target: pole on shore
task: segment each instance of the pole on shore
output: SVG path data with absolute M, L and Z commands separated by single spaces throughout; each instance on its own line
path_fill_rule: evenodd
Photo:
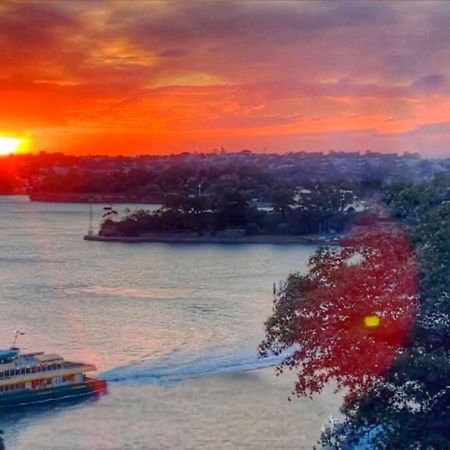
M 92 206 L 90 203 L 89 208 L 89 223 L 88 236 L 92 236 L 94 235 L 93 226 L 93 213 Z

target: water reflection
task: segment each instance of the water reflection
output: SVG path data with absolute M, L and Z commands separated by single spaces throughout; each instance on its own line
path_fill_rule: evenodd
M 15 449 L 55 448 L 55 430 L 58 431 L 58 448 L 125 448 L 132 440 L 137 448 L 180 448 L 179 435 L 190 440 L 192 448 L 208 448 L 211 435 L 219 442 L 233 440 L 232 449 L 244 444 L 260 448 L 274 448 L 285 439 L 284 448 L 294 448 L 293 437 L 300 426 L 309 443 L 314 442 L 323 420 L 315 418 L 322 413 L 322 404 L 306 405 L 301 425 L 295 410 L 285 405 L 286 386 L 280 387 L 268 374 L 268 379 L 254 375 L 253 382 L 244 385 L 232 378 L 203 377 L 205 373 L 218 374 L 267 364 L 256 359 L 255 352 L 263 333 L 262 324 L 270 311 L 272 283 L 285 277 L 286 273 L 303 269 L 313 248 L 301 246 L 274 246 L 266 245 L 238 247 L 207 245 L 201 247 L 154 244 L 135 246 L 85 242 L 81 239 L 88 226 L 88 210 L 85 205 L 29 203 L 25 198 L 9 198 L 4 203 L 0 197 L 1 210 L 0 221 L 0 336 L 9 336 L 13 327 L 26 330 L 21 346 L 24 350 L 58 353 L 69 359 L 94 363 L 102 373 L 123 366 L 133 375 L 139 370 L 138 387 L 123 378 L 129 374 L 115 372 L 122 381 L 110 385 L 109 394 L 97 402 L 88 401 L 64 409 L 58 408 L 38 414 L 26 414 L 20 420 L 0 423 L 5 432 L 5 443 Z M 270 410 L 273 404 L 283 410 L 286 432 L 275 442 L 271 429 Z M 190 377 L 182 383 L 174 384 L 153 383 L 152 371 L 162 379 Z M 211 421 L 214 415 L 221 417 L 220 425 Z M 243 428 L 239 436 L 231 431 L 237 427 Z M 206 431 L 200 435 L 191 431 L 200 428 Z
M 98 401 L 108 392 L 105 386 L 104 388 L 93 391 L 89 396 L 75 396 L 64 398 L 59 400 L 25 405 L 15 408 L 9 408 L 4 410 L 0 410 L 0 425 L 1 429 L 0 438 L 0 450 L 5 449 L 8 443 L 15 440 L 18 434 L 28 427 L 40 421 L 44 422 L 52 419 L 59 414 L 63 413 L 70 413 L 70 410 L 74 410 L 85 407 Z

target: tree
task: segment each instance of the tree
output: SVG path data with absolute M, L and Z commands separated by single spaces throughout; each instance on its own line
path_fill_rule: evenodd
M 113 220 L 118 214 L 119 213 L 115 210 L 114 210 L 112 206 L 106 206 L 108 207 L 104 207 L 103 210 L 104 211 L 102 216 L 104 220 L 104 222 L 108 222 Z
M 408 226 L 404 232 L 399 226 L 373 232 L 364 239 L 350 239 L 341 250 L 320 250 L 312 259 L 310 272 L 306 275 L 292 275 L 274 306 L 274 315 L 266 322 L 266 338 L 261 347 L 262 354 L 294 350 L 279 366 L 281 372 L 285 367 L 300 370 L 295 392 L 299 395 L 312 395 L 322 389 L 327 381 L 334 379 L 338 387 L 346 393 L 343 407 L 344 421 L 339 425 L 326 429 L 320 442 L 328 449 L 350 448 L 356 443 L 370 444 L 371 448 L 388 450 L 407 449 L 446 449 L 450 440 L 450 300 L 450 205 L 441 199 L 448 190 L 448 181 L 437 179 L 420 187 L 408 185 L 390 187 L 394 210 L 402 211 L 402 219 Z M 412 200 L 410 193 L 418 194 L 425 189 L 429 196 L 428 202 Z M 356 264 L 342 264 L 349 251 Z M 365 326 L 361 328 L 361 316 Z M 359 320 L 360 327 L 353 326 Z
M 338 389 L 345 389 L 348 403 L 364 395 L 377 379 L 387 371 L 406 343 L 415 315 L 418 289 L 416 264 L 408 241 L 400 230 L 386 230 L 376 229 L 368 233 L 356 235 L 345 241 L 342 247 L 319 249 L 310 260 L 310 272 L 306 275 L 294 274 L 289 277 L 281 294 L 274 304 L 274 314 L 266 323 L 266 337 L 259 350 L 263 356 L 272 353 L 279 355 L 288 350 L 296 349 L 284 359 L 277 369 L 281 372 L 286 368 L 299 370 L 294 394 L 310 396 L 320 392 L 331 379 L 337 383 Z
M 410 341 L 402 357 L 397 359 L 383 378 L 368 393 L 363 400 L 347 407 L 345 413 L 348 419 L 347 428 L 354 440 L 361 437 L 365 430 L 382 425 L 382 432 L 374 442 L 374 447 L 382 449 L 434 449 L 439 450 L 447 448 L 450 440 L 450 387 L 448 381 L 450 377 L 450 306 L 449 301 L 450 279 L 449 275 L 450 251 L 450 205 L 441 205 L 420 218 L 420 224 L 412 229 L 411 233 L 417 259 L 420 290 L 418 309 Z
M 274 210 L 282 214 L 284 217 L 292 204 L 294 203 L 293 196 L 292 192 L 286 189 L 277 189 L 272 195 L 272 202 Z
M 163 208 L 167 209 L 173 212 L 187 211 L 189 208 L 188 198 L 184 194 L 176 193 L 169 193 L 163 196 L 163 201 L 163 205 L 162 203 Z

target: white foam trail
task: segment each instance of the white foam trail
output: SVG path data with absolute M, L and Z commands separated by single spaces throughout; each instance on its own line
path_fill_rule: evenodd
M 116 368 L 102 374 L 102 378 L 110 382 L 135 385 L 150 384 L 166 385 L 176 383 L 188 379 L 211 375 L 242 372 L 273 366 L 279 363 L 287 355 L 273 356 L 259 358 L 255 349 L 244 352 L 225 352 L 220 349 L 213 349 L 201 354 L 181 354 L 177 352 L 158 360 L 142 361 Z

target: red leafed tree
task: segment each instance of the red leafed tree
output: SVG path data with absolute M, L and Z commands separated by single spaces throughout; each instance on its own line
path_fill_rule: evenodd
M 273 315 L 266 321 L 266 336 L 260 347 L 260 355 L 275 354 L 288 354 L 277 368 L 280 373 L 286 368 L 298 370 L 298 379 L 295 386 L 295 394 L 308 396 L 320 392 L 328 381 L 334 380 L 338 389 L 344 389 L 347 400 L 356 399 L 366 392 L 377 379 L 382 376 L 400 354 L 410 335 L 415 318 L 418 296 L 417 265 L 408 240 L 400 229 L 393 227 L 388 229 L 374 228 L 370 232 L 358 233 L 343 241 L 338 248 L 319 249 L 310 259 L 310 270 L 306 275 L 296 274 L 290 275 L 282 291 L 275 301 Z

